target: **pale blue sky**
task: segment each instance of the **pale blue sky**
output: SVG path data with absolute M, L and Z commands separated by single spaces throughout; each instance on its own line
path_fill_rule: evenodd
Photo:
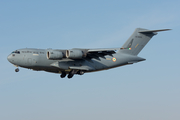
M 0 71 L 1 75 L 0 80 L 0 120 L 47 120 L 51 119 L 56 120 L 144 120 L 180 120 L 180 63 L 179 48 L 180 42 L 179 38 L 180 28 L 180 11 L 179 9 L 180 1 L 176 0 L 153 0 L 149 1 L 141 0 L 137 1 L 131 0 L 127 1 L 111 0 L 93 0 L 89 1 L 83 0 L 51 1 L 39 0 L 26 2 L 22 0 L 14 1 L 0 0 L 0 54 L 1 67 Z M 72 79 L 61 79 L 58 74 L 54 74 L 45 72 L 38 72 L 22 68 L 18 74 L 14 72 L 15 67 L 7 61 L 7 56 L 14 50 L 21 48 L 57 48 L 61 49 L 78 48 L 106 48 L 121 47 L 124 43 L 137 27 L 152 29 L 161 29 L 168 28 L 172 31 L 162 32 L 153 38 L 141 52 L 139 56 L 147 59 L 146 61 L 131 65 L 94 73 L 89 73 L 82 76 L 76 76 Z

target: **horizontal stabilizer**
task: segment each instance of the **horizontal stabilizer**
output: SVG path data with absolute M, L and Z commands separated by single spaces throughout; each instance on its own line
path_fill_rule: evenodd
M 170 29 L 163 29 L 159 30 L 144 30 L 138 32 L 140 33 L 149 33 L 158 32 L 172 30 Z
M 133 64 L 139 62 L 137 61 L 132 61 L 128 62 L 128 64 Z
M 129 61 L 128 64 L 132 64 L 142 61 L 146 60 L 144 59 L 136 61 Z

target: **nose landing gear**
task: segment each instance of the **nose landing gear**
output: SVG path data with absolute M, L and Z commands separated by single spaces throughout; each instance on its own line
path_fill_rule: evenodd
M 15 72 L 19 72 L 19 68 L 17 68 L 16 67 Z

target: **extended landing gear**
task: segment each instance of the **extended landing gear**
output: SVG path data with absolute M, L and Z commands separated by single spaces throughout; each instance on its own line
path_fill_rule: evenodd
M 61 72 L 63 73 L 59 76 L 62 78 L 66 77 L 66 73 L 65 72 Z
M 15 72 L 19 72 L 19 68 L 17 68 L 16 67 Z
M 75 75 L 74 74 L 82 75 L 86 72 L 85 71 L 77 70 L 71 70 L 68 75 L 67 77 L 70 79 L 71 78 Z M 66 75 L 66 72 L 61 72 L 63 73 L 59 76 L 62 78 L 66 77 L 67 73 Z
M 75 74 L 77 73 L 77 70 L 71 70 L 68 76 L 68 78 L 72 78 L 74 75 Z

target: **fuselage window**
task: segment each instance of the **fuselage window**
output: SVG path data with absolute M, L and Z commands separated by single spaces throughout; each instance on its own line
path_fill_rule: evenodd
M 39 53 L 34 51 L 34 52 L 32 53 L 37 54 Z
M 44 54 L 44 52 L 40 52 L 40 54 Z

